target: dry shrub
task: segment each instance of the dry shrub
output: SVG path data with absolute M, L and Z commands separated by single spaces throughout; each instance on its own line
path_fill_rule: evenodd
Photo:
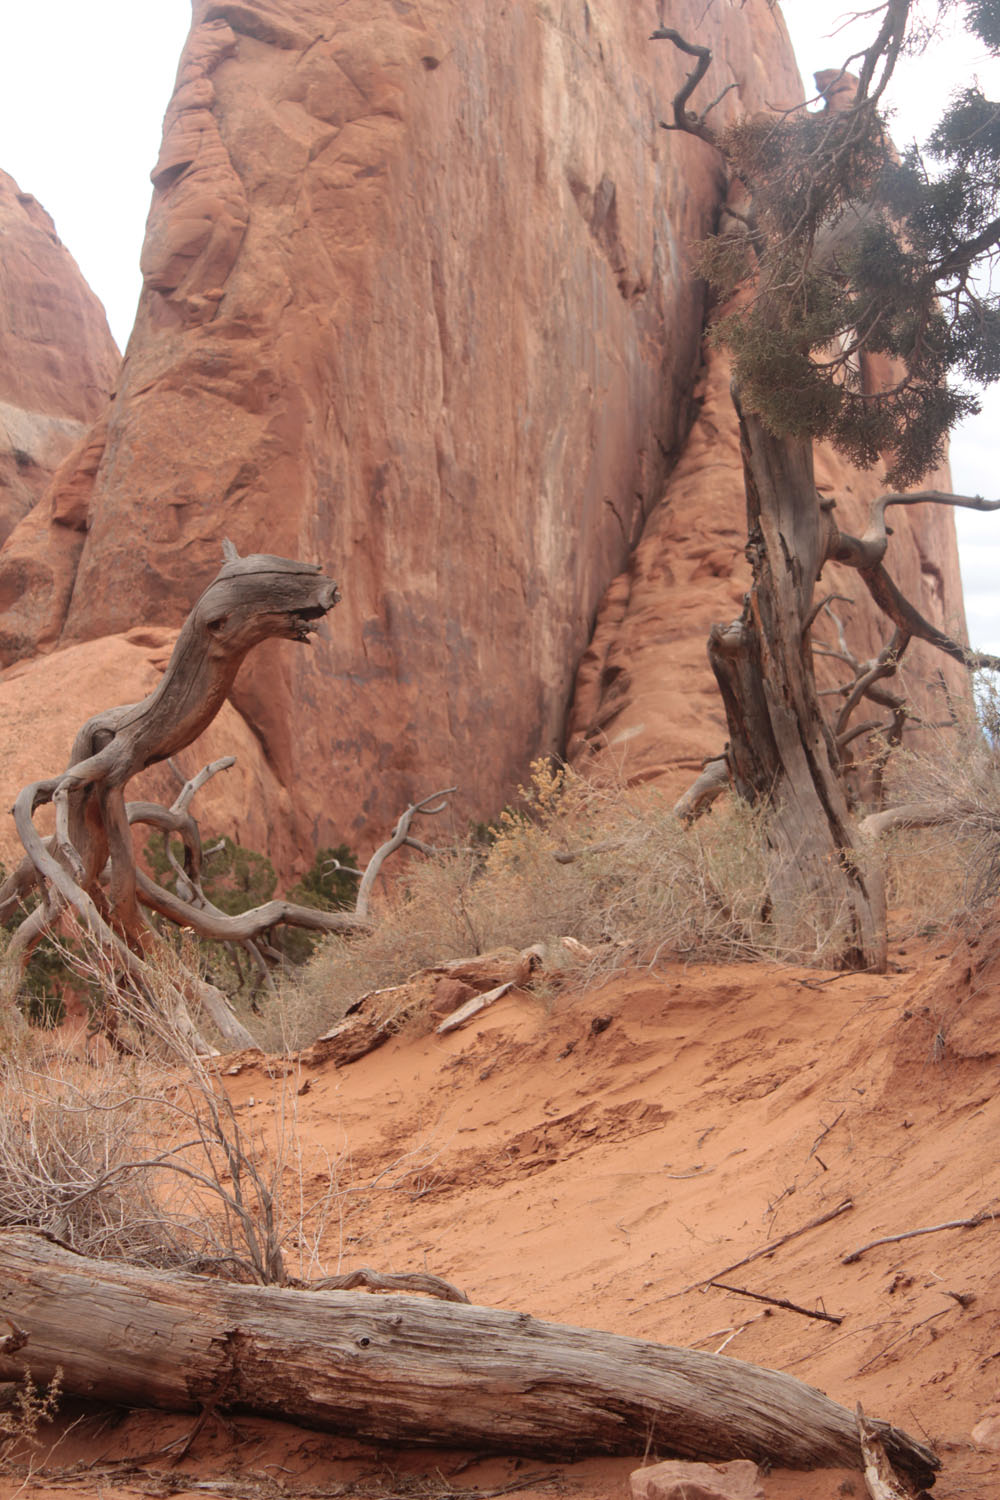
M 81 932 L 67 961 L 103 984 L 116 1018 L 114 1051 L 100 1042 L 81 1055 L 37 1034 L 19 1049 L 0 1055 L 0 1226 L 41 1229 L 83 1254 L 161 1267 L 186 1268 L 267 1285 L 325 1274 L 317 1251 L 338 1202 L 337 1168 L 326 1157 L 305 1160 L 296 1125 L 297 1078 L 291 1065 L 279 1064 L 273 1107 L 257 1125 L 241 1119 L 212 1063 L 197 1055 L 169 1015 L 174 975 L 164 975 L 163 997 L 136 991 Z
M 41 1424 L 52 1422 L 58 1410 L 62 1389 L 62 1370 L 58 1367 L 48 1387 L 40 1388 L 35 1384 L 29 1371 L 10 1389 L 7 1407 L 0 1409 L 0 1461 L 5 1465 L 21 1448 L 38 1448 L 37 1433 Z
M 973 841 L 956 836 L 955 830 L 947 827 L 900 828 L 889 831 L 881 839 L 881 851 L 885 861 L 891 936 L 900 941 L 916 936 L 928 936 L 957 929 L 967 922 L 979 903 L 969 886 L 969 874 L 975 862 Z
M 360 995 L 403 982 L 422 967 L 499 948 L 521 949 L 539 943 L 568 966 L 572 960 L 559 941 L 570 936 L 593 952 L 588 972 L 596 977 L 628 964 L 654 965 L 661 957 L 719 960 L 773 956 L 773 938 L 767 919 L 768 854 L 762 813 L 737 803 L 717 804 L 712 813 L 689 829 L 672 814 L 672 803 L 653 788 L 630 789 L 587 781 L 570 770 L 539 762 L 517 808 L 503 812 L 487 847 L 443 854 L 415 864 L 379 899 L 375 930 L 368 936 L 325 939 L 306 972 L 299 996 L 298 1040 L 308 1040 L 340 1018 Z
M 888 869 L 890 902 L 896 909 L 898 935 L 976 928 L 994 919 L 997 889 L 1000 884 L 1000 686 L 995 675 L 982 673 L 976 683 L 976 708 L 962 715 L 923 752 L 896 754 L 892 768 L 889 804 L 915 804 L 934 816 L 933 827 L 896 827 L 882 839 Z

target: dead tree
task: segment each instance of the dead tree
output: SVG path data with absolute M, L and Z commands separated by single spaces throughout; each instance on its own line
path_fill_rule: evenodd
M 726 1357 L 537 1320 L 523 1313 L 408 1295 L 256 1287 L 87 1259 L 34 1234 L 7 1230 L 0 1235 L 0 1313 L 27 1335 L 27 1345 L 0 1355 L 0 1377 L 48 1381 L 60 1368 L 65 1392 L 109 1402 L 191 1412 L 209 1406 L 277 1417 L 382 1443 L 443 1445 L 570 1460 L 589 1454 L 667 1453 L 710 1461 L 744 1457 L 795 1468 L 863 1465 L 855 1416 L 796 1378 Z M 932 1485 L 939 1461 L 925 1446 L 881 1422 L 873 1429 L 895 1467 L 920 1485 Z
M 223 567 L 189 613 L 160 684 L 144 701 L 98 713 L 77 733 L 67 770 L 23 788 L 12 809 L 26 857 L 0 890 L 0 921 L 9 919 L 34 890 L 42 895 L 38 907 L 23 919 L 10 942 L 9 953 L 23 962 L 40 936 L 68 909 L 89 936 L 135 984 L 152 993 L 158 983 L 147 962 L 158 940 L 141 915 L 141 904 L 206 938 L 239 941 L 251 939 L 280 921 L 325 932 L 353 930 L 368 924 L 353 912 L 323 912 L 277 900 L 234 918 L 165 890 L 137 867 L 129 826 L 138 821 L 181 835 L 189 872 L 196 883 L 201 841 L 185 804 L 169 809 L 152 803 L 127 804 L 125 790 L 136 773 L 175 754 L 198 737 L 217 714 L 249 649 L 273 637 L 305 642 L 339 598 L 337 587 L 317 566 L 266 555 L 242 557 L 226 542 Z M 216 988 L 192 974 L 165 989 L 178 1026 L 205 1051 L 188 1012 L 188 998 L 197 999 L 230 1045 L 253 1046 L 253 1039 Z M 34 812 L 47 802 L 55 805 L 55 834 L 44 838 L 34 826 Z
M 892 156 L 876 106 L 898 53 L 911 8 L 908 0 L 885 6 L 882 30 L 863 62 L 855 102 L 844 115 L 757 116 L 725 134 L 715 132 L 707 109 L 697 115 L 687 105 L 711 66 L 711 52 L 663 26 L 652 34 L 697 60 L 673 102 L 672 120 L 663 128 L 689 133 L 723 156 L 733 189 L 727 227 L 705 247 L 705 275 L 739 294 L 723 323 L 726 339 L 737 352 L 733 397 L 740 425 L 752 583 L 740 619 L 712 628 L 708 654 L 723 698 L 729 734 L 724 769 L 716 762 L 677 809 L 688 818 L 728 784 L 745 800 L 768 805 L 772 862 L 768 906 L 778 946 L 793 952 L 817 929 L 834 938 L 828 962 L 880 971 L 886 963 L 886 913 L 883 874 L 861 838 L 846 784 L 847 719 L 861 697 L 877 698 L 879 679 L 891 673 L 911 638 L 922 639 L 969 667 L 1000 665 L 997 659 L 975 655 L 922 617 L 896 586 L 885 567 L 887 507 L 925 503 L 996 510 L 1000 503 L 927 490 L 882 495 L 862 538 L 840 530 L 833 502 L 820 496 L 813 477 L 812 433 L 828 435 L 859 461 L 872 464 L 888 450 L 895 471 L 911 483 L 939 454 L 943 435 L 968 400 L 947 386 L 938 296 L 952 294 L 957 318 L 975 297 L 947 259 L 930 263 L 918 284 L 923 300 L 911 316 L 922 320 L 906 371 L 883 400 L 857 376 L 866 350 L 893 351 L 904 341 L 903 320 L 912 313 L 905 296 L 862 321 L 851 281 L 862 261 L 847 254 L 869 234 L 894 232 L 888 210 L 877 219 L 854 205 L 877 177 L 871 162 Z M 885 658 L 858 682 L 851 705 L 830 725 L 822 711 L 814 673 L 812 630 L 818 612 L 817 583 L 830 560 L 853 568 L 896 632 Z M 1000 253 L 1000 219 L 981 248 Z M 809 895 L 809 926 L 800 928 L 804 892 Z M 833 309 L 818 333 L 816 307 Z

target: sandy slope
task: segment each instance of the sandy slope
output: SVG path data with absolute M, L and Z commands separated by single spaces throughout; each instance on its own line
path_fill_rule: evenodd
M 353 1066 L 299 1065 L 283 1079 L 281 1065 L 243 1059 L 229 1080 L 243 1119 L 266 1130 L 294 1102 L 305 1159 L 306 1193 L 324 1191 L 332 1169 L 336 1193 L 322 1248 L 327 1268 L 428 1269 L 460 1285 L 474 1301 L 657 1340 L 700 1347 L 780 1368 L 933 1442 L 945 1465 L 934 1494 L 945 1500 L 986 1497 L 1000 1489 L 1000 1453 L 973 1445 L 973 1425 L 1000 1403 L 1000 1219 L 880 1246 L 847 1266 L 842 1258 L 874 1238 L 967 1217 L 1000 1204 L 997 1168 L 1000 967 L 927 950 L 886 976 L 834 976 L 775 967 L 683 967 L 619 978 L 602 990 L 544 1000 L 526 993 L 509 996 L 464 1029 L 442 1039 L 414 1027 Z M 379 1454 L 281 1425 L 240 1421 L 241 1440 L 209 1423 L 168 1480 L 147 1478 L 170 1467 L 163 1443 L 190 1430 L 190 1420 L 136 1415 L 100 1428 L 89 1415 L 63 1440 L 55 1461 L 96 1465 L 62 1481 L 55 1493 L 206 1493 L 188 1486 L 231 1478 L 239 1495 L 325 1488 L 362 1476 L 383 1493 L 410 1493 L 420 1475 L 493 1490 L 541 1469 L 582 1500 L 625 1496 L 632 1459 L 560 1468 L 495 1461 L 470 1468 L 466 1456 Z M 764 1481 L 768 1500 L 817 1500 L 865 1493 L 860 1476 L 828 1471 L 813 1476 L 776 1472 Z M 837 1326 L 701 1284 L 716 1275 L 734 1285 L 843 1317 Z M 851 1208 L 782 1244 L 782 1237 L 850 1200 Z M 123 1470 L 120 1461 L 149 1454 L 144 1480 Z M 724 1275 L 723 1270 L 770 1243 L 774 1250 Z M 27 1481 L 32 1495 L 49 1492 L 40 1478 Z

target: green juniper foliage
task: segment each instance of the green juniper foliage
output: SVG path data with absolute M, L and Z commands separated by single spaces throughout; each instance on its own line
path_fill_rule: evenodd
M 720 133 L 716 143 L 749 196 L 745 219 L 733 217 L 701 250 L 700 271 L 723 296 L 744 288 L 738 306 L 719 321 L 715 336 L 731 348 L 742 402 L 778 436 L 828 439 L 862 467 L 886 460 L 890 485 L 912 484 L 943 457 L 945 435 L 960 418 L 979 409 L 976 396 L 960 382 L 988 383 L 1000 377 L 1000 298 L 989 285 L 988 272 L 1000 249 L 1000 108 L 971 81 L 953 100 L 921 155 L 915 148 L 897 157 L 880 107 L 881 81 L 873 87 L 865 64 L 858 101 L 844 112 L 794 112 L 784 117 L 753 116 Z M 958 8 L 967 25 L 991 51 L 1000 52 L 1000 0 L 943 0 L 938 12 Z M 883 14 L 898 27 L 882 48 L 883 68 L 890 69 L 897 39 L 902 47 L 922 41 L 910 6 L 898 1 Z M 868 377 L 867 362 L 880 355 L 897 363 L 899 382 L 887 390 Z
M 323 847 L 317 850 L 312 866 L 287 893 L 289 901 L 327 911 L 354 908 L 359 877 L 349 872 L 357 868 L 357 857 L 345 844 L 333 848 Z M 283 928 L 276 938 L 277 944 L 288 959 L 295 963 L 305 963 L 319 942 L 319 935 L 303 929 Z

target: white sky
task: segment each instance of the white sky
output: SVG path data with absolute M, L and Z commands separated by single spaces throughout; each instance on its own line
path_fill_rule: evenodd
M 114 337 L 125 348 L 140 288 L 138 261 L 151 191 L 149 175 L 158 153 L 162 120 L 191 18 L 190 0 L 28 0 L 5 6 L 3 23 L 4 75 L 0 92 L 0 167 L 44 205 L 94 291 L 104 303 Z M 893 129 L 899 143 L 926 133 L 953 89 L 976 71 L 989 89 L 988 70 L 970 42 L 936 43 L 927 58 L 907 64 L 892 96 L 898 110 Z M 959 511 L 961 561 L 971 640 L 976 647 L 1000 655 L 1000 517 Z M 1000 445 L 1000 392 L 993 389 L 982 416 L 953 437 L 952 466 L 957 490 L 994 496 L 1000 491 L 996 460 Z M 816 0 L 784 0 L 783 7 L 807 86 L 815 70 L 839 65 L 852 45 L 847 36 L 831 36 L 844 5 Z M 1000 92 L 1000 65 L 994 63 L 993 98 Z

